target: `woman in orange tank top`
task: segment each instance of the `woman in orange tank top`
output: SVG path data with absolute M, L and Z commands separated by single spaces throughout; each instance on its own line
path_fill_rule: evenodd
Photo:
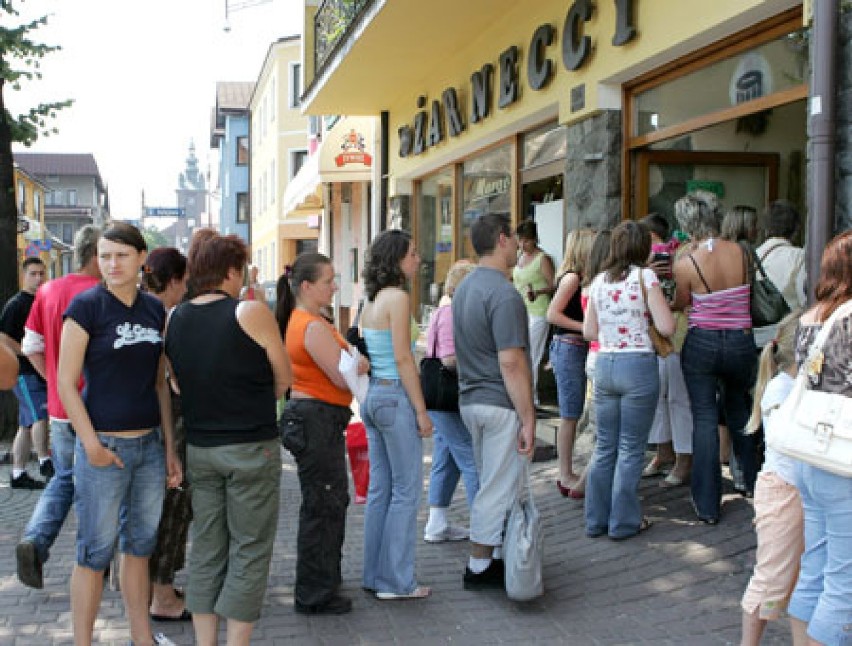
M 339 594 L 341 550 L 344 538 L 346 511 L 349 501 L 344 432 L 351 415 L 352 396 L 338 367 L 342 351 L 352 350 L 339 333 L 321 314 L 322 308 L 330 306 L 337 288 L 330 259 L 319 253 L 304 253 L 297 258 L 289 275 L 279 279 L 279 298 L 275 314 L 285 335 L 286 347 L 292 363 L 294 379 L 288 403 L 282 417 L 282 428 L 294 429 L 298 441 L 289 446 L 296 460 L 302 496 L 297 544 L 296 582 L 294 592 L 295 610 L 303 614 L 342 614 L 351 611 L 351 600 Z M 368 371 L 369 363 L 363 358 L 358 369 L 362 375 Z

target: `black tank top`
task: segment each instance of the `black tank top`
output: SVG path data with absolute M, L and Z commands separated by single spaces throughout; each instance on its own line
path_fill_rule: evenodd
M 267 440 L 277 438 L 274 377 L 266 352 L 240 326 L 236 317 L 237 300 L 230 297 L 204 304 L 182 303 L 174 311 L 169 321 L 165 347 L 181 392 L 181 401 L 188 444 L 208 447 Z
M 581 288 L 579 284 L 576 290 L 567 304 L 563 312 L 565 316 L 577 322 L 582 323 L 584 319 L 581 300 Z M 554 334 L 560 335 L 567 334 L 578 336 L 582 336 L 579 332 L 572 330 L 568 330 L 555 325 L 554 328 Z M 567 275 L 574 272 L 569 272 L 560 277 L 558 283 Z

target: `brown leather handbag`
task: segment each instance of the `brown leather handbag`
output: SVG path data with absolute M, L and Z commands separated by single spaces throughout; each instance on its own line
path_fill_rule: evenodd
M 642 274 L 642 270 L 640 269 L 638 278 L 643 299 L 645 306 L 649 313 L 648 328 L 648 332 L 654 348 L 657 355 L 664 358 L 674 351 L 674 345 L 670 338 L 663 335 L 656 327 L 653 320 L 653 316 L 648 305 L 647 292 Z

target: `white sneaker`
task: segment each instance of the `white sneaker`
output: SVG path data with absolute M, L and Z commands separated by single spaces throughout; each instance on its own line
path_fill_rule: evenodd
M 171 640 L 162 633 L 153 633 L 153 641 L 155 645 L 160 646 L 177 646 L 176 642 Z
M 429 543 L 438 543 L 450 541 L 458 541 L 467 540 L 469 537 L 469 531 L 467 528 L 450 525 L 443 530 L 438 532 L 432 533 L 428 531 L 424 533 L 424 540 Z

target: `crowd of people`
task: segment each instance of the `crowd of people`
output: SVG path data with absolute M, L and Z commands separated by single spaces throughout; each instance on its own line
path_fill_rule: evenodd
M 675 202 L 678 236 L 666 218 L 654 214 L 601 231 L 581 229 L 569 233 L 559 269 L 538 245 L 535 223 L 527 221 L 514 230 L 504 214 L 481 214 L 470 227 L 477 263 L 462 259 L 451 267 L 425 333 L 426 356 L 437 357 L 458 381 L 458 410 L 429 410 L 418 372 L 414 347 L 419 335 L 408 287 L 422 264 L 413 238 L 401 229 L 376 235 L 366 254 L 357 330 L 363 357 L 327 318 L 337 290 L 333 261 L 318 252 L 302 253 L 279 281 L 275 312 L 266 305 L 254 272 L 246 288 L 248 248 L 237 236 L 197 230 L 186 258 L 175 249 L 148 250 L 137 228 L 116 222 L 102 232 L 85 226 L 74 241 L 76 272 L 44 284 L 44 264 L 25 262 L 23 288 L 0 315 L 0 373 L 22 403 L 11 486 L 45 489 L 16 549 L 19 579 L 41 589 L 44 565 L 73 501 L 78 521 L 76 555 L 71 581 L 72 621 L 76 644 L 90 644 L 107 569 L 116 566 L 133 644 L 172 643 L 150 621 L 193 621 L 197 644 L 214 645 L 224 618 L 228 644 L 248 644 L 261 611 L 277 528 L 282 443 L 295 457 L 301 492 L 293 608 L 301 614 L 342 614 L 352 610 L 352 600 L 341 593 L 341 560 L 349 495 L 344 436 L 353 413 L 353 382 L 342 355 L 357 356 L 354 372 L 370 382 L 357 404 L 368 438 L 370 477 L 364 519 L 362 588 L 382 601 L 423 599 L 433 592 L 416 577 L 417 516 L 423 485 L 423 438 L 433 437 L 425 542 L 469 540 L 470 552 L 459 581 L 468 590 L 505 587 L 503 528 L 535 447 L 537 373 L 550 337 L 548 362 L 556 379 L 559 414 L 557 491 L 583 501 L 586 536 L 625 540 L 651 528 L 638 495 L 640 478 L 664 475 L 661 487 L 689 486 L 697 521 L 713 526 L 722 520 L 722 464 L 730 437 L 729 469 L 743 495 L 754 497 L 758 546 L 756 570 L 743 597 L 743 644 L 758 644 L 766 623 L 789 607 L 794 644 L 844 644 L 852 621 L 852 480 L 786 457 L 763 444 L 762 427 L 786 396 L 823 322 L 852 296 L 852 233 L 840 234 L 825 250 L 813 308 L 805 311 L 803 251 L 792 244 L 800 224 L 794 207 L 780 200 L 766 209 L 767 240 L 756 249 L 757 213 L 742 206 L 725 213 L 716 195 L 698 190 Z M 755 257 L 794 311 L 771 330 L 759 355 L 750 312 Z M 849 396 L 851 316 L 832 328 L 813 388 Z M 584 416 L 593 422 L 596 442 L 588 465 L 574 464 L 577 424 Z M 469 509 L 469 528 L 451 523 L 447 508 L 462 481 Z M 38 451 L 43 483 L 24 471 L 31 441 Z M 175 573 L 184 567 L 189 528 L 188 590 L 174 588 Z M 657 451 L 646 463 L 649 442 Z

